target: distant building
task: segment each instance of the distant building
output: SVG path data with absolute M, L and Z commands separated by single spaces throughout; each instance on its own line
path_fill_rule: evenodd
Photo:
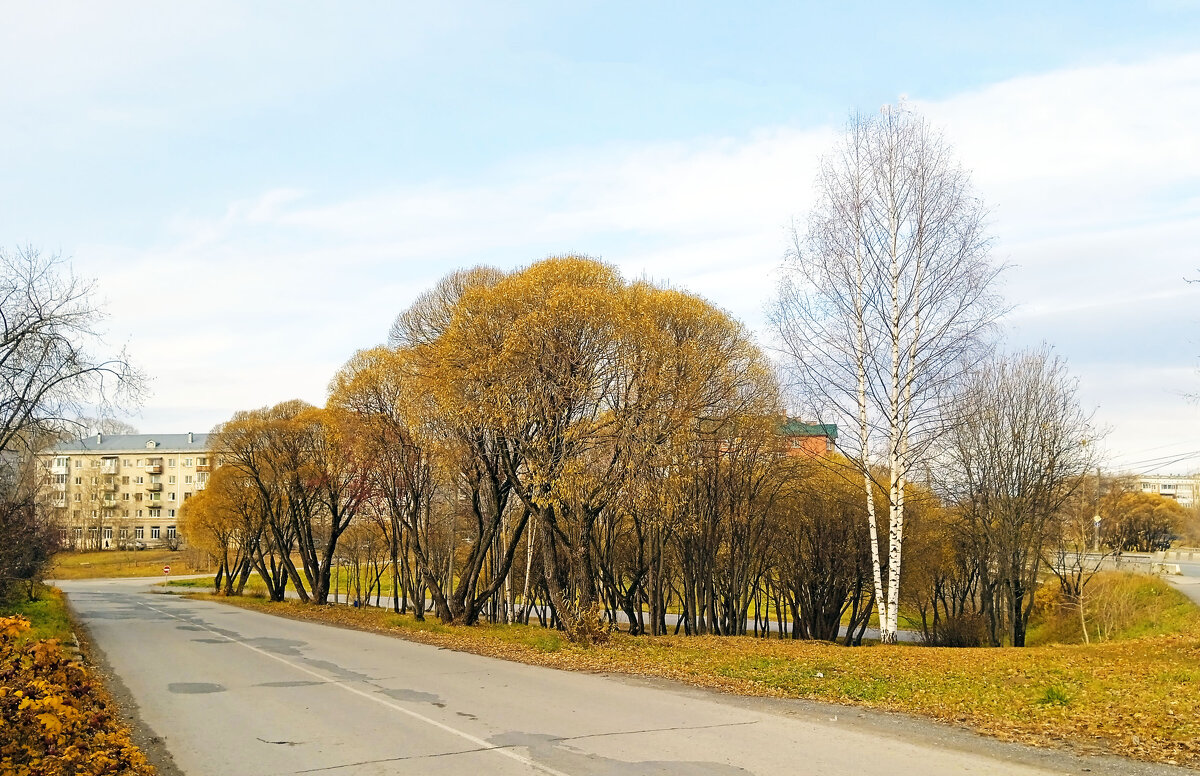
M 1182 506 L 1189 507 L 1193 506 L 1200 495 L 1200 475 L 1181 476 L 1177 475 L 1137 475 L 1134 479 L 1136 489 L 1142 492 L 1156 494 L 1177 500 Z
M 58 524 L 63 545 L 80 549 L 107 549 L 169 545 L 177 539 L 177 511 L 184 501 L 206 486 L 212 464 L 206 447 L 208 435 L 187 433 L 154 435 L 94 435 L 82 440 L 59 443 L 38 456 L 46 472 L 44 493 Z
M 796 419 L 788 418 L 781 429 L 781 435 L 787 439 L 786 451 L 789 456 L 797 456 L 801 455 L 818 456 L 826 455 L 835 449 L 838 432 L 836 424 L 809 423 Z

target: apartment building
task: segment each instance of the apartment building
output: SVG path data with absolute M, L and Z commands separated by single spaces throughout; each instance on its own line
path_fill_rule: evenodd
M 1179 475 L 1138 475 L 1135 479 L 1135 487 L 1142 492 L 1153 493 L 1178 501 L 1182 506 L 1190 507 L 1197 503 L 1197 498 L 1200 494 L 1200 475 L 1183 476 Z
M 182 503 L 206 486 L 213 462 L 206 448 L 207 434 L 188 433 L 152 435 L 94 435 L 79 441 L 63 442 L 43 452 L 40 457 L 46 471 L 45 494 L 56 518 L 64 546 L 82 549 L 104 549 L 170 546 L 177 541 L 177 516 Z

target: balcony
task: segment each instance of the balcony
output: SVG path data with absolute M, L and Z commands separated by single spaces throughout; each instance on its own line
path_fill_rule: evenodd
M 65 492 L 67 488 L 67 483 L 63 482 L 52 483 L 53 490 L 60 492 Z
M 210 472 L 210 465 L 206 464 L 197 464 L 195 468 L 197 472 Z
M 51 501 L 52 507 L 61 509 L 66 508 L 67 504 L 67 500 L 64 498 L 56 498 Z
M 52 465 L 50 468 L 50 473 L 54 475 L 65 475 L 70 473 L 70 467 L 67 465 Z
M 147 491 L 152 492 L 161 492 L 163 488 L 163 483 L 149 483 L 145 486 Z
M 146 465 L 145 469 L 146 473 L 151 474 L 161 474 L 163 469 L 162 464 L 160 463 L 158 464 L 150 464 Z
M 100 492 L 111 493 L 115 492 L 119 489 L 118 483 L 114 482 L 105 482 L 100 485 Z

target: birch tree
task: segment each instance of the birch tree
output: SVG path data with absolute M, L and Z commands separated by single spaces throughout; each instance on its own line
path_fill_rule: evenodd
M 906 484 L 928 459 L 930 444 L 942 433 L 944 416 L 940 409 L 963 375 L 988 352 L 988 334 L 1001 308 L 992 286 L 1000 268 L 989 260 L 983 207 L 972 191 L 968 174 L 954 160 L 950 146 L 926 121 L 902 106 L 884 108 L 878 116 L 852 118 L 841 141 L 821 165 L 807 231 L 794 230 L 794 243 L 772 317 L 781 350 L 804 408 L 823 421 L 840 423 L 839 446 L 861 476 L 866 505 L 875 591 L 882 641 L 896 641 Z M 873 484 L 887 494 L 887 505 L 877 504 Z

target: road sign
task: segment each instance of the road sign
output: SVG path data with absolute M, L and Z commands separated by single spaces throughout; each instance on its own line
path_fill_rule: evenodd
M 170 566 L 166 564 L 163 568 L 163 571 L 164 575 L 169 575 L 170 571 Z

